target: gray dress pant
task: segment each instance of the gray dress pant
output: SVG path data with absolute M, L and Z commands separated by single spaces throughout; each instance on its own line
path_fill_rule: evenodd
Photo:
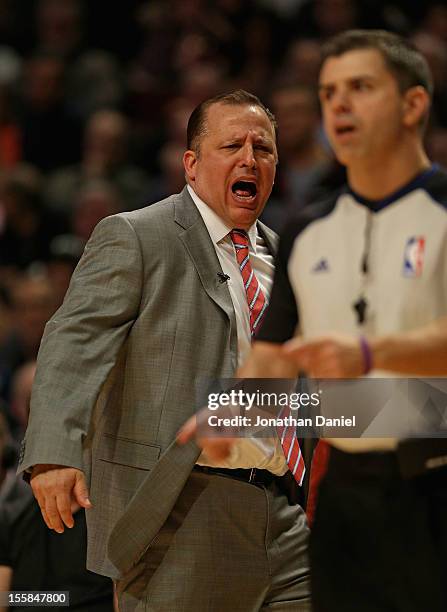
M 309 566 L 307 552 L 309 532 L 303 510 L 297 505 L 290 505 L 285 494 L 279 490 L 276 479 L 267 487 L 261 487 L 224 476 L 193 471 L 168 520 L 125 585 L 119 584 L 118 589 L 125 588 L 120 598 L 120 612 L 256 612 L 260 611 L 285 612 L 309 612 L 311 608 Z

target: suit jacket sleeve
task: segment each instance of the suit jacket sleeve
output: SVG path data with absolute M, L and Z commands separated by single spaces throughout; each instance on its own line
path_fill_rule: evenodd
M 117 215 L 105 219 L 97 226 L 74 273 L 64 303 L 46 325 L 38 357 L 38 365 L 32 394 L 30 420 L 22 447 L 19 472 L 38 463 L 52 463 L 82 468 L 83 443 L 89 430 L 93 410 L 99 393 L 108 375 L 115 364 L 120 350 L 132 325 L 138 314 L 141 297 L 143 265 L 139 241 L 132 225 L 125 215 Z

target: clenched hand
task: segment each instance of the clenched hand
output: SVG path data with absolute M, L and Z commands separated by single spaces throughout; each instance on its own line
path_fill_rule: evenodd
M 365 365 L 361 347 L 359 337 L 339 334 L 330 334 L 330 335 L 304 340 L 300 338 L 295 338 L 283 344 L 282 357 L 291 361 L 298 369 L 303 371 L 312 378 L 355 378 L 365 374 Z

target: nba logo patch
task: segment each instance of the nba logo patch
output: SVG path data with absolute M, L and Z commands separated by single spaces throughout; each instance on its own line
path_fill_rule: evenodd
M 413 236 L 407 240 L 404 253 L 403 275 L 407 277 L 417 277 L 421 276 L 423 268 L 425 243 L 425 238 L 422 236 Z

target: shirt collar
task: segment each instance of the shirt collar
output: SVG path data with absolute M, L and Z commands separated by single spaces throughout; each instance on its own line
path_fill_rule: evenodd
M 355 200 L 369 208 L 373 212 L 378 212 L 387 206 L 404 197 L 404 196 L 418 188 L 422 188 L 426 181 L 428 179 L 439 170 L 439 165 L 433 162 L 429 167 L 419 173 L 405 185 L 399 188 L 387 197 L 380 200 L 372 200 L 364 197 L 357 193 L 348 185 L 347 188 L 347 192 L 351 194 Z
M 210 236 L 214 244 L 217 244 L 223 240 L 229 233 L 234 228 L 227 225 L 212 208 L 211 208 L 200 198 L 188 183 L 187 189 L 203 220 L 206 226 Z M 257 225 L 255 222 L 247 231 L 250 247 L 256 254 L 257 230 Z

